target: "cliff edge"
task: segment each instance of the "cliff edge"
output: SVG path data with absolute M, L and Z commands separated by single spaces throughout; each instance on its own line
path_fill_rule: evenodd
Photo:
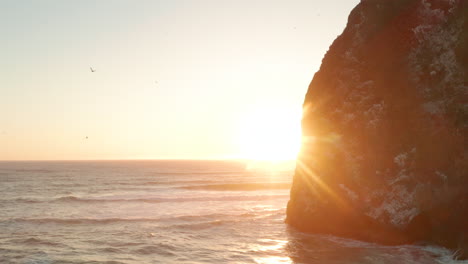
M 468 166 L 466 142 L 468 117 L 468 0 L 362 0 L 350 14 L 345 30 L 331 45 L 309 87 L 305 98 L 302 125 L 303 141 L 297 164 L 287 211 L 287 222 L 302 231 L 329 234 L 388 244 L 426 242 L 458 250 L 459 255 L 465 259 L 468 255 Z

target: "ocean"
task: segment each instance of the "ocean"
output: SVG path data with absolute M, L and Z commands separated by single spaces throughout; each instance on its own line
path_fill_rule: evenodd
M 48 264 L 53 263 L 96 263 L 118 264 L 165 263 L 263 263 L 267 264 L 288 263 L 372 264 L 435 263 L 468 263 L 452 260 L 453 253 L 443 248 L 428 246 L 385 246 L 325 235 L 318 235 L 301 233 L 285 224 L 286 208 L 294 168 L 293 164 L 256 163 L 241 161 L 182 161 L 156 160 L 152 161 L 76 161 L 46 162 L 0 162 L 0 263 Z

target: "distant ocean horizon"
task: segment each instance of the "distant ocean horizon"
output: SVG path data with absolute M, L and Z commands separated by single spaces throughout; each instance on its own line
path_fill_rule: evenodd
M 177 160 L 161 159 L 153 160 L 130 160 L 18 161 L 0 161 L 0 263 L 129 263 L 361 263 L 467 263 L 451 259 L 453 253 L 444 248 L 411 245 L 390 247 L 331 236 L 301 233 L 285 224 L 286 210 L 295 162 L 252 162 L 240 159 L 222 160 Z

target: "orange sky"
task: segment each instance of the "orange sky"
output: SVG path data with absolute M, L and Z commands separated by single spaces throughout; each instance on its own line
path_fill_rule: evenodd
M 347 1 L 226 1 L 222 0 L 182 1 L 113 1 L 22 1 L 4 3 L 0 12 L 0 47 L 2 54 L 0 65 L 0 160 L 190 158 L 194 159 L 225 158 L 281 159 L 294 158 L 299 145 L 301 105 L 308 85 L 329 45 L 344 28 L 350 10 L 357 4 L 359 0 Z M 91 73 L 90 66 L 97 71 Z

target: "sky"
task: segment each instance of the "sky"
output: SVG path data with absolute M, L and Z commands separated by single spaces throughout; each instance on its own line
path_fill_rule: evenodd
M 222 0 L 167 0 L 163 1 L 83 0 L 0 0 L 0 160 L 82 160 L 105 159 L 162 159 L 293 158 L 300 142 L 301 107 L 308 86 L 330 44 L 344 29 L 349 13 L 360 0 L 293 0 L 289 1 L 245 0 L 234 1 Z

